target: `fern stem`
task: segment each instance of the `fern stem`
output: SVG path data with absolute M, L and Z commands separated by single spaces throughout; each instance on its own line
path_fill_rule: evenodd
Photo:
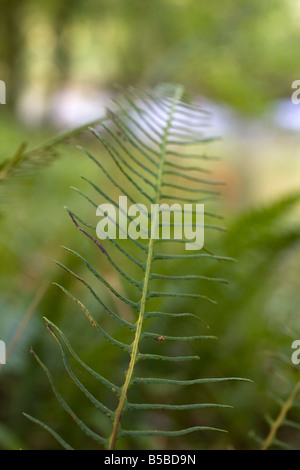
M 270 430 L 270 431 L 264 442 L 261 450 L 266 450 L 271 446 L 272 442 L 275 437 L 277 432 L 286 416 L 290 408 L 292 407 L 293 403 L 297 396 L 300 391 L 300 380 L 295 386 L 291 392 L 289 396 L 283 405 L 281 410 Z
M 144 318 L 146 302 L 148 294 L 151 269 L 151 264 L 153 260 L 154 242 L 154 238 L 150 237 L 145 274 L 139 312 L 135 337 L 132 346 L 131 358 L 122 390 L 118 406 L 115 413 L 115 418 L 112 432 L 109 444 L 109 450 L 114 450 L 119 430 L 123 410 L 127 397 L 128 390 L 130 386 L 138 353 L 138 348 L 140 340 Z M 161 145 L 160 162 L 157 178 L 157 187 L 154 202 L 156 204 L 160 201 L 164 165 L 167 152 L 167 139 L 173 116 L 176 106 L 182 94 L 182 87 L 178 87 L 175 92 L 173 102 L 170 110 L 169 115 Z M 154 226 L 156 226 L 156 221 L 158 213 L 156 211 L 154 219 Z
M 0 184 L 5 180 L 11 176 L 14 172 L 16 170 L 24 164 L 39 155 L 42 157 L 56 148 L 56 146 L 62 143 L 66 142 L 71 138 L 76 136 L 80 134 L 92 126 L 108 120 L 108 117 L 103 117 L 93 121 L 64 132 L 60 133 L 54 137 L 49 139 L 35 147 L 31 149 L 26 151 L 26 143 L 21 144 L 14 156 L 10 158 L 4 160 L 0 162 Z

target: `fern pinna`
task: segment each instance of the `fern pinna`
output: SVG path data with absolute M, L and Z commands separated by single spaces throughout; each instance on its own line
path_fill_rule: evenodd
M 110 435 L 104 436 L 93 430 L 79 418 L 66 402 L 56 387 L 50 371 L 32 349 L 32 353 L 44 370 L 59 402 L 84 432 L 102 447 L 115 449 L 117 439 L 128 436 L 134 437 L 149 436 L 180 436 L 197 431 L 210 430 L 223 431 L 213 426 L 198 425 L 176 429 L 130 429 L 123 423 L 128 412 L 163 410 L 194 410 L 213 407 L 225 408 L 230 406 L 218 403 L 164 403 L 134 402 L 139 395 L 133 391 L 138 386 L 174 387 L 242 380 L 236 377 L 180 378 L 184 367 L 160 376 L 143 376 L 147 361 L 157 365 L 159 372 L 161 364 L 182 363 L 200 359 L 197 355 L 181 354 L 189 349 L 179 345 L 215 338 L 207 335 L 171 335 L 161 330 L 150 332 L 148 326 L 153 320 L 155 325 L 164 325 L 163 321 L 194 320 L 200 320 L 202 329 L 206 325 L 198 315 L 201 302 L 216 302 L 204 294 L 205 282 L 227 282 L 222 279 L 205 277 L 188 271 L 189 260 L 195 259 L 209 262 L 225 261 L 231 259 L 215 255 L 204 249 L 191 252 L 184 251 L 186 239 L 168 239 L 142 236 L 138 239 L 130 236 L 123 240 L 108 237 L 106 241 L 100 242 L 95 233 L 95 225 L 88 223 L 73 211 L 68 210 L 70 218 L 76 229 L 94 244 L 95 256 L 108 264 L 114 273 L 113 282 L 106 277 L 107 271 L 99 273 L 95 267 L 81 255 L 70 248 L 65 249 L 82 262 L 98 284 L 95 288 L 78 274 L 62 263 L 57 263 L 85 286 L 98 306 L 97 313 L 93 313 L 79 300 L 64 287 L 56 285 L 82 309 L 90 323 L 100 334 L 103 340 L 120 350 L 120 355 L 127 355 L 125 378 L 122 384 L 117 384 L 96 371 L 78 356 L 65 335 L 51 320 L 45 319 L 47 327 L 59 346 L 65 367 L 71 378 L 91 403 L 110 420 Z M 218 185 L 223 184 L 206 177 L 210 171 L 197 162 L 213 158 L 199 152 L 198 146 L 214 140 L 201 133 L 207 124 L 207 114 L 185 97 L 181 86 L 166 85 L 153 90 L 131 89 L 123 93 L 114 110 L 108 112 L 108 120 L 103 122 L 100 129 L 90 129 L 106 150 L 106 157 L 100 160 L 87 150 L 83 149 L 101 173 L 101 185 L 84 178 L 99 199 L 117 207 L 116 196 L 122 194 L 133 204 L 137 202 L 143 207 L 164 202 L 193 204 L 206 202 L 219 196 Z M 116 405 L 114 409 L 101 402 L 83 384 L 75 374 L 69 362 L 70 358 L 88 372 L 116 397 Z M 105 327 L 107 323 L 106 314 L 111 317 L 111 321 L 128 331 L 130 340 L 126 342 L 109 333 Z M 32 416 L 25 415 L 48 431 L 67 449 L 73 448 L 50 427 Z M 77 190 L 96 211 L 98 204 L 89 195 Z M 204 229 L 223 230 L 217 223 L 207 223 Z M 212 220 L 219 219 L 219 215 L 205 210 L 205 217 Z M 193 225 L 195 213 L 192 208 L 190 219 Z M 162 349 L 166 345 L 174 345 L 168 349 Z M 195 312 L 187 311 L 186 304 Z M 134 219 L 128 215 L 129 221 L 135 223 Z M 116 273 L 120 280 L 115 283 Z M 163 354 L 167 350 L 174 354 Z M 191 284 L 196 290 L 191 292 Z M 180 275 L 177 267 L 180 263 Z

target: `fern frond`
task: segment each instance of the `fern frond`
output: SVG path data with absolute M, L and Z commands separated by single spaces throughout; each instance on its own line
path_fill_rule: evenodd
M 29 150 L 27 149 L 28 145 L 27 143 L 22 143 L 12 157 L 3 159 L 0 163 L 0 186 L 18 176 L 27 176 L 32 174 L 42 167 L 47 165 L 59 156 L 58 145 L 70 142 L 72 138 L 77 137 L 89 129 L 90 126 L 94 126 L 108 118 L 101 118 L 72 129 L 62 133 Z
M 76 229 L 95 246 L 95 258 L 91 261 L 71 248 L 63 247 L 69 255 L 75 258 L 81 268 L 80 275 L 60 262 L 56 263 L 83 285 L 100 308 L 100 313 L 94 313 L 64 287 L 57 285 L 84 313 L 89 322 L 100 334 L 103 341 L 118 348 L 128 361 L 124 382 L 119 387 L 92 369 L 80 359 L 61 330 L 51 320 L 46 320 L 48 329 L 58 345 L 66 371 L 74 383 L 90 402 L 111 420 L 110 437 L 101 437 L 81 421 L 69 407 L 57 390 L 50 372 L 34 353 L 37 360 L 46 373 L 58 401 L 84 432 L 101 445 L 114 449 L 118 438 L 126 436 L 179 436 L 200 431 L 225 431 L 214 427 L 198 425 L 175 430 L 123 429 L 123 415 L 126 411 L 162 409 L 167 410 L 194 410 L 208 408 L 229 408 L 227 404 L 201 402 L 189 404 L 135 403 L 129 401 L 129 392 L 137 385 L 160 384 L 172 387 L 179 386 L 213 385 L 247 379 L 232 377 L 188 378 L 183 380 L 180 376 L 148 377 L 139 376 L 145 361 L 182 363 L 199 359 L 198 355 L 182 353 L 180 349 L 191 342 L 216 339 L 213 335 L 191 334 L 176 335 L 150 332 L 146 326 L 151 319 L 196 319 L 200 322 L 199 326 L 209 327 L 198 315 L 200 302 L 207 301 L 215 304 L 216 300 L 205 295 L 205 282 L 227 284 L 227 279 L 202 276 L 199 272 L 183 274 L 172 271 L 171 261 L 182 263 L 183 270 L 187 270 L 189 260 L 207 260 L 213 262 L 233 261 L 230 257 L 214 255 L 208 252 L 185 254 L 182 250 L 184 239 L 166 240 L 146 237 L 139 241 L 129 235 L 126 240 L 122 240 L 123 232 L 117 241 L 110 237 L 100 244 L 95 235 L 95 224 L 86 221 L 68 208 L 68 213 Z M 98 207 L 97 201 L 101 198 L 118 208 L 115 196 L 119 192 L 135 205 L 137 201 L 148 209 L 150 203 L 158 205 L 169 200 L 187 203 L 202 203 L 219 196 L 219 192 L 211 188 L 222 186 L 223 182 L 205 176 L 211 171 L 196 164 L 195 160 L 215 160 L 202 152 L 198 154 L 198 148 L 214 140 L 202 133 L 207 123 L 207 113 L 188 101 L 181 86 L 166 86 L 154 91 L 130 88 L 117 103 L 118 111 L 108 113 L 111 122 L 103 122 L 100 130 L 92 129 L 92 133 L 107 152 L 108 161 L 100 160 L 87 150 L 83 149 L 85 154 L 100 173 L 102 179 L 100 184 L 94 181 L 82 178 L 96 196 L 96 200 L 79 189 L 75 189 L 94 209 Z M 90 392 L 76 376 L 68 361 L 68 354 L 119 398 L 114 411 Z M 116 329 L 108 333 L 103 322 L 107 315 L 121 330 L 125 329 L 130 337 L 127 343 L 116 338 Z M 109 280 L 104 269 L 98 269 L 105 264 L 122 283 L 122 288 Z M 162 341 L 167 344 L 177 344 L 176 352 L 166 353 L 158 344 Z M 135 321 L 129 321 L 123 314 L 124 307 L 130 310 Z M 220 225 L 205 224 L 205 228 L 212 230 L 225 230 Z M 190 312 L 180 307 L 188 300 L 195 309 Z M 81 274 L 84 268 L 93 281 L 86 281 Z M 222 218 L 216 213 L 207 211 L 207 217 Z M 163 226 L 156 213 L 157 228 Z M 186 152 L 177 150 L 185 147 L 193 149 Z M 169 298 L 174 307 L 166 308 Z M 113 220 L 116 229 L 120 229 L 120 224 Z M 191 210 L 191 226 L 195 213 Z M 196 288 L 184 288 L 185 283 Z M 128 217 L 130 224 L 135 222 L 132 217 Z
M 61 446 L 66 450 L 74 450 L 64 439 L 59 436 L 59 434 L 47 425 L 39 420 L 26 413 L 23 413 L 23 414 L 27 419 L 40 426 L 54 437 Z
M 44 371 L 48 379 L 52 389 L 57 398 L 57 399 L 60 404 L 71 417 L 73 420 L 81 429 L 85 434 L 96 442 L 101 445 L 107 445 L 107 440 L 92 430 L 80 419 L 77 416 L 74 412 L 65 401 L 55 385 L 51 374 L 48 368 L 43 363 L 31 347 L 31 353 L 35 358 Z
M 299 431 L 300 429 L 300 423 L 291 419 L 288 419 L 288 415 L 292 408 L 296 406 L 296 401 L 299 396 L 300 390 L 300 381 L 297 381 L 292 387 L 288 397 L 284 400 L 281 399 L 279 403 L 280 410 L 277 416 L 274 420 L 270 418 L 267 420 L 270 427 L 268 434 L 262 442 L 261 449 L 263 450 L 267 450 L 272 447 L 289 450 L 296 450 L 293 446 L 289 445 L 277 437 L 278 433 L 281 428 L 290 428 Z

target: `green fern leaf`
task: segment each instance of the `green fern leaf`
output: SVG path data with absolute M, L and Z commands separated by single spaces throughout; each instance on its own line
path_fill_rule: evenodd
M 107 314 L 115 325 L 126 330 L 131 337 L 127 344 L 106 331 L 101 319 L 64 287 L 57 285 L 84 313 L 89 322 L 100 334 L 103 340 L 127 356 L 128 365 L 122 385 L 116 385 L 88 366 L 76 353 L 63 332 L 50 320 L 46 319 L 47 327 L 58 345 L 66 371 L 75 384 L 96 409 L 108 416 L 111 422 L 110 436 L 102 437 L 79 419 L 57 390 L 50 372 L 34 352 L 35 357 L 43 369 L 59 402 L 83 432 L 101 445 L 114 449 L 118 438 L 126 436 L 178 436 L 200 431 L 225 431 L 214 427 L 198 425 L 175 430 L 123 429 L 123 415 L 129 410 L 193 410 L 205 408 L 227 408 L 231 405 L 216 403 L 170 404 L 156 403 L 131 403 L 128 398 L 129 390 L 140 384 L 160 384 L 172 387 L 214 384 L 246 379 L 234 377 L 182 378 L 178 376 L 162 377 L 141 377 L 139 372 L 145 361 L 181 362 L 200 359 L 197 355 L 167 354 L 158 346 L 160 342 L 182 345 L 216 338 L 208 335 L 170 335 L 160 331 L 155 333 L 148 330 L 148 322 L 152 319 L 198 319 L 205 328 L 207 324 L 198 315 L 199 305 L 202 301 L 217 302 L 205 295 L 205 282 L 227 283 L 226 279 L 205 277 L 197 273 L 177 274 L 172 271 L 172 262 L 180 262 L 186 268 L 190 259 L 206 260 L 210 262 L 223 261 L 232 261 L 232 258 L 201 252 L 186 254 L 183 250 L 184 239 L 168 240 L 145 238 L 140 241 L 130 236 L 126 241 L 110 238 L 100 243 L 95 235 L 95 225 L 85 221 L 73 211 L 67 209 L 75 228 L 94 245 L 97 260 L 107 263 L 126 288 L 120 289 L 111 283 L 95 266 L 95 260 L 90 261 L 73 249 L 65 248 L 68 254 L 76 259 L 89 274 L 97 287 L 62 263 L 56 263 L 83 285 L 98 305 L 103 315 Z M 211 171 L 197 164 L 199 160 L 207 161 L 216 159 L 200 152 L 198 147 L 214 140 L 203 135 L 202 130 L 208 115 L 186 99 L 182 87 L 168 85 L 153 91 L 141 89 L 131 89 L 123 95 L 121 101 L 116 101 L 117 109 L 109 114 L 111 122 L 103 122 L 100 129 L 91 129 L 94 136 L 106 149 L 109 162 L 100 161 L 89 151 L 84 149 L 85 153 L 100 172 L 106 183 L 97 184 L 87 178 L 83 179 L 97 197 L 117 207 L 114 195 L 121 192 L 134 204 L 138 201 L 147 207 L 151 204 L 160 204 L 169 200 L 186 203 L 205 202 L 219 196 L 218 187 L 224 183 L 205 176 Z M 91 393 L 76 376 L 68 361 L 68 354 L 119 399 L 117 405 L 113 411 Z M 78 189 L 78 193 L 95 209 L 98 205 L 91 196 Z M 195 304 L 195 311 L 190 313 L 180 307 L 188 300 L 190 305 Z M 47 426 L 37 421 L 65 446 L 65 441 Z M 131 321 L 122 314 L 123 309 L 129 309 L 135 319 Z M 213 230 L 225 230 L 219 225 L 205 224 L 206 228 Z M 220 215 L 207 211 L 206 217 L 220 219 Z M 196 292 L 186 288 L 186 283 L 198 285 Z M 123 307 L 117 308 L 111 303 L 112 299 Z M 148 351 L 143 352 L 143 346 L 148 341 Z M 168 309 L 168 300 L 174 308 Z M 134 223 L 134 219 L 129 216 L 129 222 Z M 116 228 L 121 229 L 116 221 Z

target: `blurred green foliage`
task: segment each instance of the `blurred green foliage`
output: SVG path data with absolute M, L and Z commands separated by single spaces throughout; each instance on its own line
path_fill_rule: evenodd
M 56 448 L 57 444 L 44 432 L 22 417 L 23 410 L 43 420 L 69 439 L 77 448 L 90 448 L 71 420 L 60 408 L 50 389 L 46 379 L 28 352 L 31 344 L 53 372 L 57 385 L 70 405 L 98 429 L 105 430 L 105 419 L 100 415 L 95 414 L 66 376 L 54 341 L 46 331 L 41 317 L 45 316 L 59 324 L 82 359 L 105 375 L 111 376 L 111 365 L 117 359 L 116 352 L 105 344 L 84 321 L 81 310 L 74 307 L 50 282 L 59 282 L 84 301 L 86 293 L 73 279 L 54 265 L 53 259 L 57 259 L 85 277 L 85 269 L 59 247 L 62 243 L 93 259 L 95 253 L 90 243 L 78 235 L 62 206 L 76 207 L 77 212 L 87 213 L 86 203 L 69 188 L 77 182 L 82 189 L 79 174 L 95 179 L 94 168 L 74 145 L 62 150 L 62 158 L 50 167 L 38 173 L 38 177 L 23 181 L 13 180 L 7 188 L 16 193 L 11 195 L 1 220 L 1 335 L 9 344 L 44 281 L 50 284 L 42 300 L 34 311 L 1 374 L 1 427 L 0 440 L 2 448 Z M 140 440 L 140 448 L 255 448 L 256 444 L 247 434 L 253 430 L 262 435 L 268 431 L 262 415 L 277 410 L 267 395 L 273 388 L 273 375 L 269 356 L 279 353 L 290 354 L 291 339 L 284 332 L 286 326 L 296 331 L 300 322 L 297 318 L 300 228 L 293 214 L 299 210 L 299 194 L 293 194 L 272 204 L 234 216 L 220 203 L 219 212 L 225 212 L 228 232 L 217 236 L 206 233 L 206 249 L 236 258 L 237 262 L 227 263 L 189 262 L 188 271 L 194 267 L 200 275 L 230 279 L 229 286 L 199 282 L 199 291 L 218 300 L 218 306 L 200 305 L 200 315 L 210 326 L 209 334 L 218 336 L 218 341 L 200 343 L 200 363 L 184 365 L 184 376 L 193 377 L 201 372 L 201 376 L 245 376 L 254 380 L 253 384 L 220 385 L 194 391 L 188 388 L 174 391 L 171 399 L 173 403 L 202 400 L 222 402 L 235 406 L 233 410 L 201 410 L 201 422 L 229 429 L 229 435 L 195 435 L 174 439 L 145 438 Z M 163 422 L 162 414 L 153 412 L 150 425 L 181 426 L 185 423 L 194 424 L 195 412 L 166 414 Z M 166 319 L 158 326 L 162 334 L 182 334 L 190 332 L 191 324 L 179 319 L 174 323 Z M 142 390 L 137 398 L 152 401 L 155 396 L 170 401 L 169 391 L 157 386 Z M 97 396 L 105 397 L 105 389 L 96 388 L 82 370 L 74 369 Z M 199 354 L 199 344 L 189 344 L 184 351 L 188 354 Z M 182 264 L 172 261 L 172 272 L 184 275 Z M 141 411 L 132 421 L 137 426 L 144 422 L 145 417 Z M 133 448 L 130 439 L 121 439 L 121 448 Z M 93 151 L 100 158 L 107 159 L 98 144 Z M 113 333 L 121 340 L 129 340 L 117 327 Z M 196 306 L 186 300 L 183 307 L 187 312 Z M 179 309 L 178 301 L 171 300 L 167 307 Z M 150 330 L 157 331 L 157 323 L 153 319 Z M 187 282 L 186 292 L 196 289 Z M 204 328 L 197 323 L 194 328 L 202 332 Z M 116 383 L 122 382 L 122 378 L 115 376 Z M 168 364 L 168 373 L 175 368 Z M 96 181 L 101 185 L 100 172 Z M 91 145 L 88 139 L 84 144 Z
M 88 84 L 109 88 L 112 83 L 130 85 L 140 83 L 151 85 L 165 81 L 181 83 L 191 90 L 250 113 L 261 111 L 274 99 L 289 96 L 292 81 L 298 78 L 297 56 L 299 39 L 299 6 L 295 0 L 269 0 L 265 2 L 258 0 L 221 0 L 210 2 L 203 0 L 154 0 L 150 1 L 130 0 L 99 1 L 87 0 L 39 2 L 35 0 L 3 0 L 0 21 L 0 64 L 1 78 L 8 83 L 8 103 L 14 106 L 20 94 L 29 87 L 47 96 L 67 80 L 83 81 Z
M 36 145 L 53 132 L 45 127 L 30 130 L 12 116 L 23 93 L 29 88 L 47 98 L 67 81 L 77 81 L 105 89 L 116 83 L 152 85 L 163 80 L 182 82 L 191 91 L 228 104 L 245 113 L 261 113 L 274 99 L 289 96 L 292 81 L 298 77 L 297 51 L 299 40 L 299 7 L 296 1 L 225 0 L 214 2 L 187 0 L 156 0 L 149 2 L 139 0 L 42 2 L 34 0 L 2 0 L 0 20 L 0 76 L 8 85 L 7 107 L 1 107 L 0 150 L 2 158 L 12 156 L 23 140 Z M 263 203 L 257 196 L 257 208 L 248 209 L 254 201 L 246 196 L 245 177 L 251 194 L 261 194 L 261 188 L 275 186 L 285 180 L 288 187 L 297 161 L 292 159 L 287 173 L 274 164 L 274 155 L 279 153 L 286 166 L 294 144 L 287 135 L 268 143 L 255 142 L 254 150 L 243 159 L 240 142 L 221 145 L 220 153 L 233 151 L 236 158 L 216 166 L 216 171 L 228 175 L 228 191 L 218 209 L 225 215 L 228 233 L 207 238 L 207 249 L 236 258 L 236 263 L 196 264 L 200 275 L 228 278 L 230 286 L 205 285 L 207 295 L 218 299 L 218 305 L 201 307 L 201 315 L 210 326 L 210 334 L 218 336 L 218 341 L 201 344 L 199 368 L 202 376 L 245 376 L 253 379 L 253 384 L 225 385 L 194 392 L 187 388 L 176 391 L 171 398 L 175 402 L 197 401 L 198 396 L 234 405 L 234 410 L 200 412 L 203 423 L 228 429 L 229 435 L 196 434 L 175 439 L 144 438 L 140 440 L 140 448 L 211 449 L 251 449 L 260 446 L 248 434 L 253 430 L 261 437 L 269 432 L 263 415 L 277 416 L 278 406 L 267 395 L 284 391 L 269 358 L 281 352 L 290 357 L 291 336 L 286 330 L 299 331 L 299 195 L 295 192 Z M 24 418 L 22 412 L 27 412 L 46 422 L 71 440 L 78 449 L 90 446 L 58 405 L 43 374 L 29 353 L 31 344 L 51 369 L 69 404 L 98 428 L 100 420 L 66 376 L 56 346 L 44 327 L 42 316 L 48 317 L 65 330 L 81 357 L 96 369 L 100 366 L 104 376 L 118 360 L 112 348 L 108 350 L 90 328 L 84 328 L 81 314 L 50 282 L 57 281 L 85 298 L 85 292 L 65 273 L 58 270 L 52 259 L 58 259 L 79 272 L 83 268 L 60 248 L 63 243 L 92 258 L 94 254 L 91 245 L 78 236 L 63 207 L 72 205 L 85 213 L 87 205 L 69 187 L 80 183 L 79 175 L 94 176 L 94 168 L 73 144 L 61 148 L 61 158 L 32 178 L 18 178 L 1 189 L 0 287 L 0 337 L 9 344 L 27 314 L 28 320 L 5 366 L 0 371 L 0 449 L 51 449 L 59 447 L 50 436 Z M 163 417 L 159 412 L 152 414 L 150 425 L 160 423 L 174 427 L 187 423 L 194 425 L 194 412 Z M 187 326 L 181 319 L 175 325 L 166 320 L 161 327 L 168 333 L 184 332 Z M 152 387 L 140 392 L 145 399 L 156 396 L 158 390 Z M 32 303 L 45 286 L 49 286 L 39 304 L 32 309 Z M 298 437 L 296 428 L 284 436 L 294 445 Z M 188 365 L 184 374 L 194 377 L 199 371 Z M 134 445 L 130 439 L 123 439 L 120 446 L 130 449 Z M 72 143 L 94 145 L 88 138 L 83 137 Z M 107 157 L 98 145 L 94 150 L 99 158 Z M 199 354 L 198 345 L 189 345 L 189 353 Z M 137 427 L 146 417 L 141 413 L 135 418 Z M 89 378 L 78 370 L 81 378 L 92 388 Z M 169 400 L 168 391 L 160 389 L 159 394 Z M 181 266 L 173 262 L 174 272 L 180 272 Z M 263 163 L 252 158 L 255 151 Z M 108 425 L 101 417 L 101 429 Z M 119 339 L 123 340 L 121 331 L 115 331 Z M 249 141 L 242 148 L 246 152 Z M 106 392 L 96 389 L 95 394 Z

